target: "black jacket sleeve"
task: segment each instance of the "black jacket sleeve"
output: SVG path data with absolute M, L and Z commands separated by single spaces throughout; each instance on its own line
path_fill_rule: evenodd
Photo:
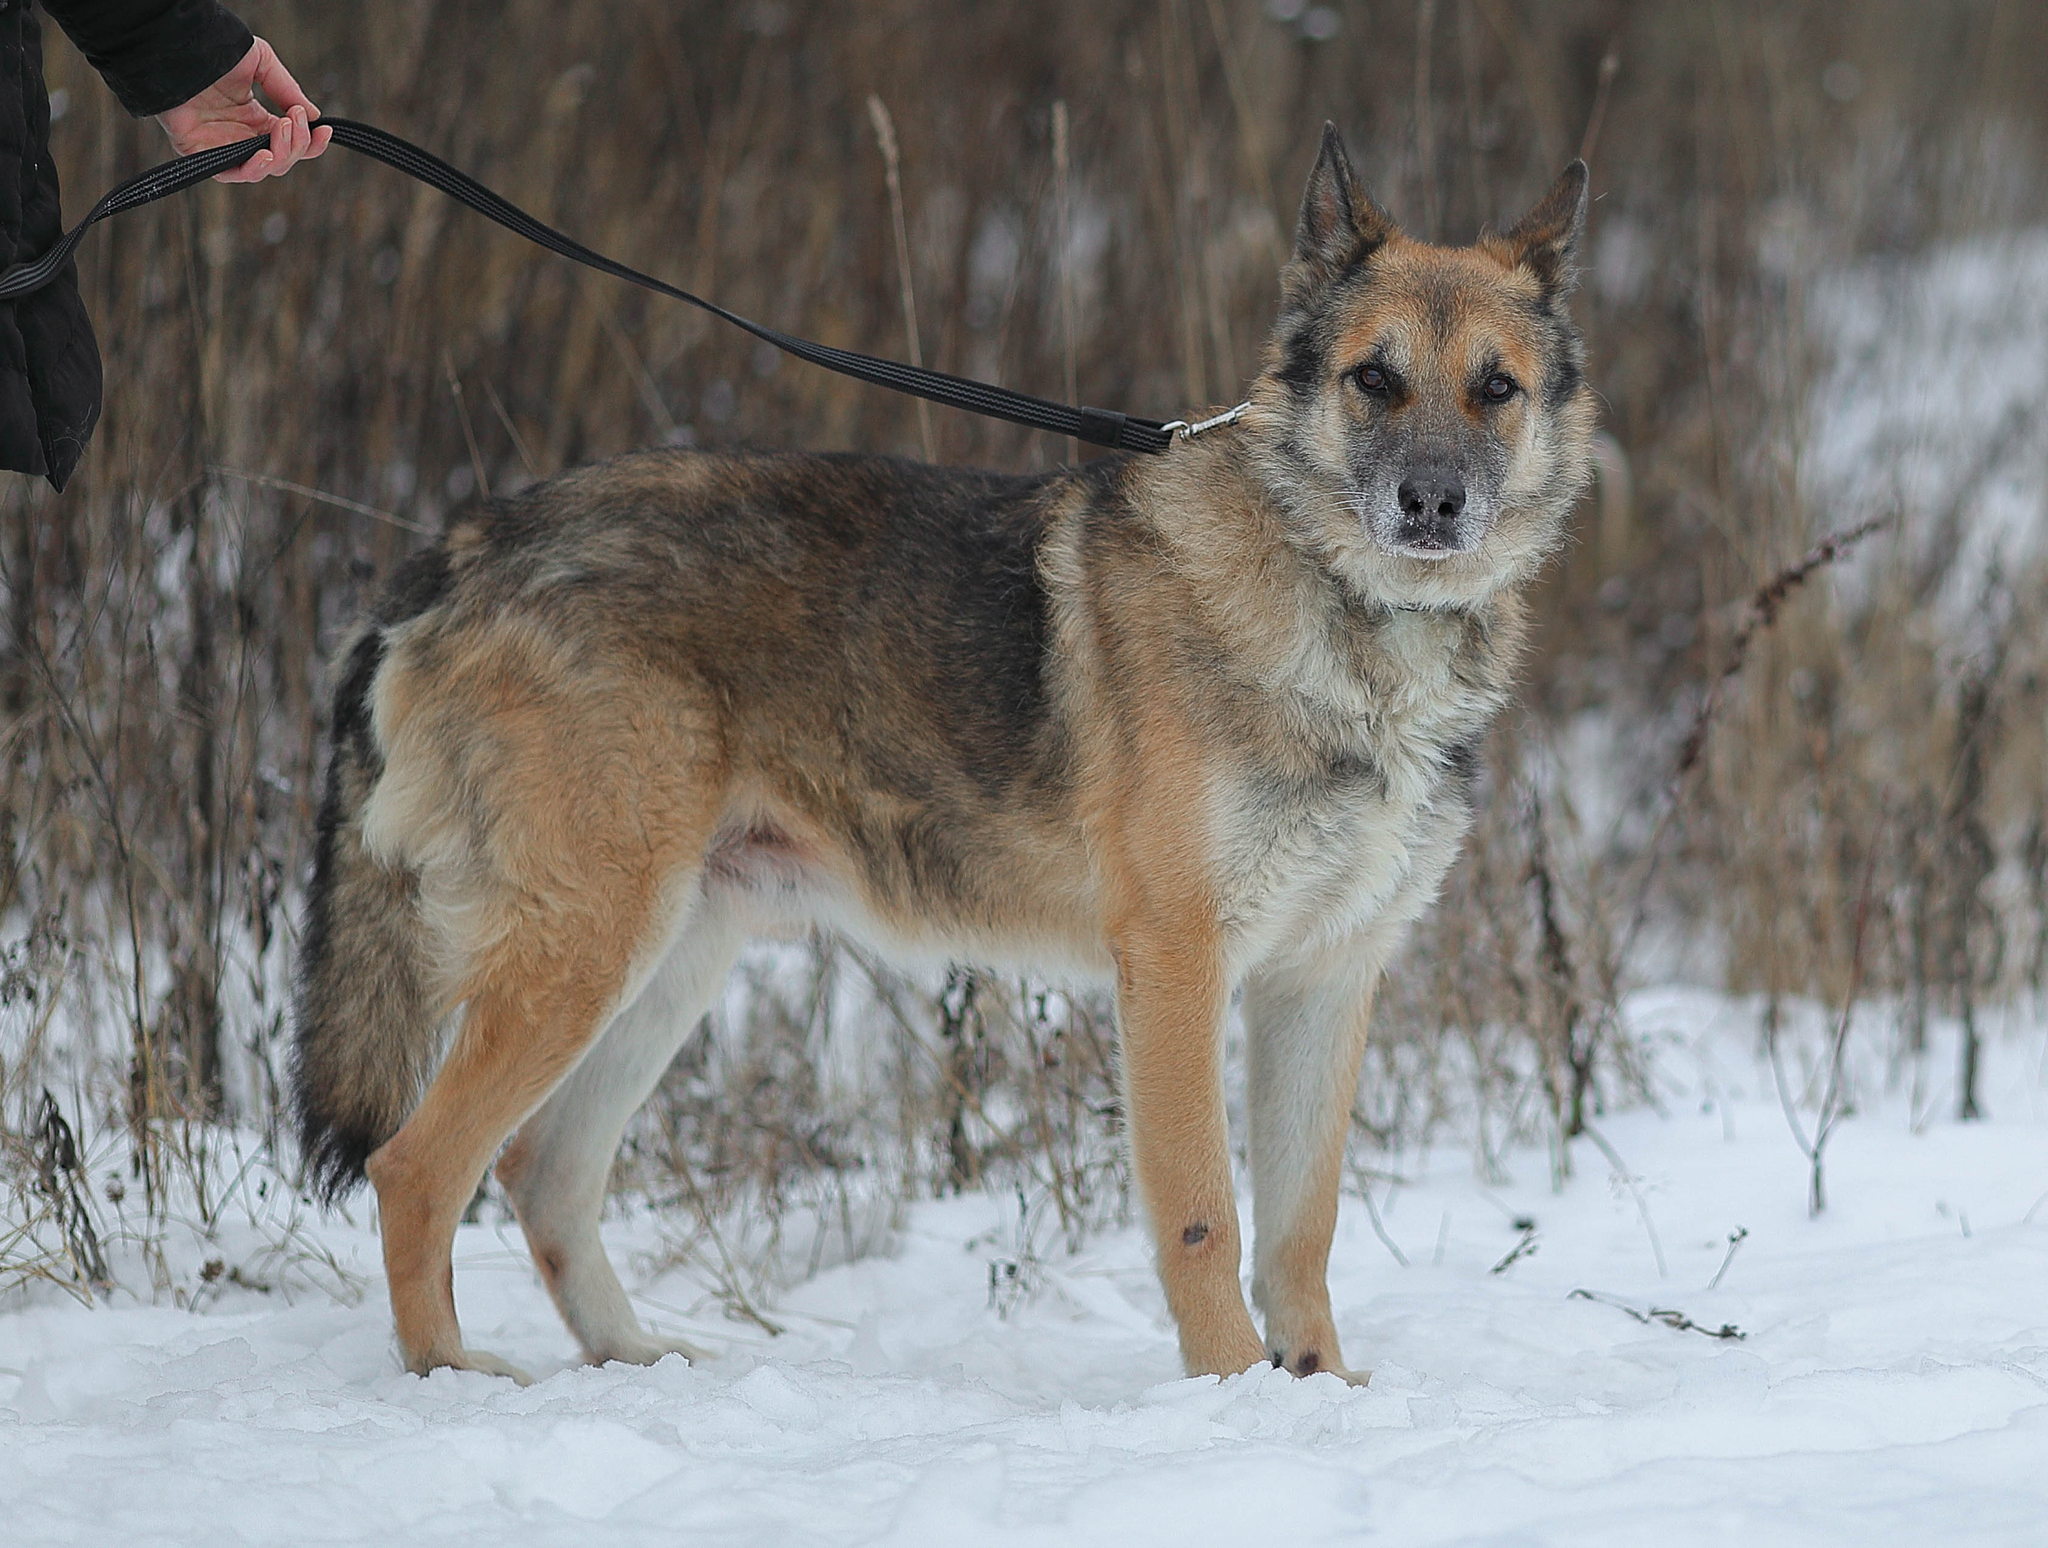
M 43 0 L 44 6 L 134 116 L 147 117 L 178 106 L 223 76 L 246 54 L 254 39 L 249 27 L 214 0 Z

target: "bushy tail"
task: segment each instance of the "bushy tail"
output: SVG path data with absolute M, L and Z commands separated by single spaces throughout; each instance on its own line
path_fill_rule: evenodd
M 362 830 L 362 811 L 384 767 L 370 724 L 370 691 L 384 654 L 383 627 L 397 619 L 386 615 L 353 644 L 336 694 L 332 730 L 333 749 L 318 827 L 314 873 L 301 934 L 295 998 L 294 1106 L 309 1179 L 318 1196 L 331 1203 L 364 1180 L 367 1156 L 394 1134 L 416 1104 L 439 1050 L 415 875 L 389 867 L 366 850 Z M 402 572 L 387 595 L 387 606 L 409 588 L 418 601 L 417 579 Z

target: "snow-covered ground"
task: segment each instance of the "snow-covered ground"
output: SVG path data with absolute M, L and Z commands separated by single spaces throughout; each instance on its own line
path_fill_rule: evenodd
M 1179 1379 L 1171 1330 L 1135 1228 L 1025 1266 L 1036 1292 L 991 1309 L 989 1262 L 1014 1249 L 1015 1203 L 976 1196 L 913 1208 L 893 1254 L 831 1269 L 776 1299 L 781 1338 L 724 1319 L 688 1271 L 647 1268 L 656 1222 L 623 1220 L 611 1237 L 652 1321 L 716 1347 L 705 1365 L 581 1369 L 510 1228 L 465 1226 L 457 1246 L 457 1293 L 469 1337 L 542 1375 L 533 1388 L 451 1371 L 417 1380 L 396 1367 L 366 1207 L 313 1233 L 369 1286 L 359 1305 L 307 1288 L 256 1293 L 219 1279 L 194 1311 L 122 1297 L 98 1310 L 42 1295 L 0 1313 L 0 1543 L 35 1543 L 1286 1544 L 1373 1539 L 1392 1544 L 2041 1544 L 2048 1535 L 2048 1042 L 2041 1028 L 2006 1033 L 1990 1050 L 1986 1123 L 1955 1125 L 1939 1090 L 1883 1092 L 1875 1060 L 1827 1152 L 1828 1211 L 1806 1217 L 1806 1174 L 1741 1005 L 1669 991 L 1635 997 L 1630 1017 L 1655 1056 L 1663 1107 L 1610 1115 L 1599 1126 L 1629 1178 L 1583 1139 L 1561 1192 L 1541 1151 L 1511 1155 L 1512 1182 L 1483 1187 L 1462 1150 L 1408 1159 L 1375 1196 L 1399 1264 L 1358 1199 L 1346 1199 L 1331 1276 L 1350 1363 L 1376 1370 L 1369 1388 L 1263 1370 L 1226 1381 Z M 1741 1340 L 1646 1322 L 1578 1290 L 1741 1330 Z M 1522 1236 L 1517 1217 L 1534 1220 L 1534 1249 L 1494 1272 Z M 228 1235 L 216 1247 L 232 1270 L 256 1243 Z

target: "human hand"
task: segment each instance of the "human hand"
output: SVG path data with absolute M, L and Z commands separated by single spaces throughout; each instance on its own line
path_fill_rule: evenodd
M 249 139 L 255 134 L 268 133 L 271 143 L 240 166 L 218 175 L 214 180 L 226 183 L 252 182 L 287 171 L 296 162 L 321 156 L 332 137 L 332 129 L 312 125 L 320 111 L 306 96 L 267 42 L 258 37 L 238 64 L 222 78 L 181 105 L 157 116 L 179 155 Z M 254 95 L 258 89 L 283 112 L 274 114 Z

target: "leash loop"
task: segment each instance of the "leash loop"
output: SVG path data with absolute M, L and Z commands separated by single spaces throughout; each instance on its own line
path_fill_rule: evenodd
M 717 304 L 609 258 L 531 216 L 467 174 L 412 143 L 369 124 L 342 118 L 321 118 L 315 124 L 332 129 L 334 141 L 432 187 L 527 240 L 591 268 L 706 311 L 789 354 L 838 373 L 947 406 L 1116 449 L 1158 454 L 1170 448 L 1178 432 L 1196 433 L 1219 420 L 1193 430 L 1107 410 L 1063 404 L 981 382 L 806 340 L 752 321 Z M 270 142 L 264 135 L 198 152 L 154 166 L 115 186 L 40 258 L 0 273 L 0 302 L 28 294 L 49 283 L 68 263 L 87 230 L 104 219 L 176 193 L 241 164 Z

